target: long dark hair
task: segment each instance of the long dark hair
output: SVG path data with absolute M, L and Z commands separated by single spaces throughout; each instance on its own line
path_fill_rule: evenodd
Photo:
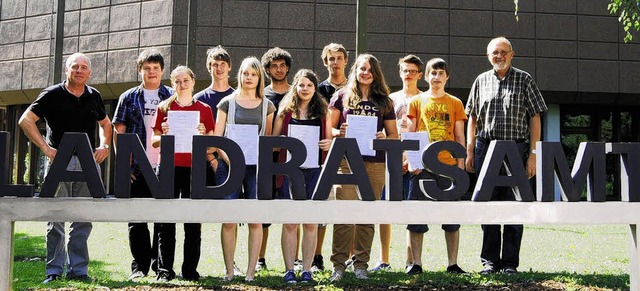
M 308 69 L 300 69 L 295 75 L 291 86 L 287 94 L 283 97 L 280 116 L 284 116 L 287 112 L 293 112 L 295 116 L 300 116 L 300 112 L 299 107 L 300 101 L 297 89 L 298 84 L 301 82 L 302 78 L 306 78 L 313 83 L 315 92 L 310 101 L 308 106 L 307 117 L 310 119 L 325 117 L 327 112 L 327 103 L 325 99 L 321 97 L 317 90 L 318 82 L 318 77 L 314 72 Z
M 376 57 L 370 54 L 362 54 L 357 57 L 350 71 L 347 84 L 344 89 L 343 104 L 345 109 L 346 108 L 354 109 L 362 100 L 362 93 L 357 80 L 358 68 L 364 62 L 368 62 L 371 67 L 371 73 L 373 77 L 373 81 L 370 87 L 368 99 L 374 104 L 383 115 L 394 109 L 391 99 L 389 98 L 390 90 L 386 83 L 381 67 L 380 63 Z

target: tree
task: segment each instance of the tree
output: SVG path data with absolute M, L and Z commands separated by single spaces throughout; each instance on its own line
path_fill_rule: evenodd
M 607 7 L 608 11 L 612 14 L 620 14 L 618 19 L 622 27 L 626 34 L 624 38 L 625 43 L 632 41 L 633 37 L 633 31 L 640 32 L 640 0 L 611 0 Z M 518 4 L 519 0 L 513 0 L 515 8 L 515 15 L 517 21 L 518 19 Z
M 607 7 L 610 13 L 613 14 L 619 13 L 619 21 L 626 34 L 624 38 L 624 42 L 628 42 L 632 41 L 633 36 L 632 34 L 634 29 L 636 32 L 640 31 L 640 0 L 611 0 L 611 2 Z

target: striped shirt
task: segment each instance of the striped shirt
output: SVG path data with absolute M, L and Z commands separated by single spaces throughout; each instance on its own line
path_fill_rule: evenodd
M 526 71 L 511 67 L 504 79 L 500 80 L 493 69 L 480 74 L 473 83 L 466 106 L 467 115 L 476 119 L 476 137 L 492 140 L 529 140 L 529 120 L 537 114 L 541 114 L 547 111 L 547 107 L 541 94 L 533 78 Z

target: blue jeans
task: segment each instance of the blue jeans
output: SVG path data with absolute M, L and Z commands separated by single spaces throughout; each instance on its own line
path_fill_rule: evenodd
M 406 200 L 407 200 L 409 193 L 409 185 L 411 178 L 412 174 L 410 172 L 406 172 L 408 173 L 403 174 L 402 179 L 403 179 L 402 183 L 403 187 L 403 199 Z M 385 187 L 383 189 L 380 200 L 386 200 L 386 184 Z
M 240 187 L 232 193 L 224 197 L 224 199 L 257 199 L 257 165 L 247 165 L 243 182 L 242 187 Z M 215 175 L 216 181 L 216 185 L 220 185 L 224 183 L 227 179 L 229 173 L 229 167 L 224 160 L 220 159 L 218 163 L 218 167 Z
M 87 275 L 88 271 L 89 257 L 87 241 L 92 229 L 92 222 L 71 222 L 69 230 L 69 240 L 66 244 L 65 229 L 65 222 L 48 222 L 46 232 L 46 275 L 62 275 L 66 263 L 66 273 L 67 277 L 74 277 Z M 61 182 L 56 193 L 56 197 L 91 197 L 86 182 Z M 82 171 L 78 158 L 74 155 L 68 164 L 67 171 Z M 48 173 L 50 162 L 44 172 Z M 96 164 L 99 173 L 100 175 L 100 167 Z
M 320 168 L 312 168 L 308 169 L 302 169 L 303 174 L 305 179 L 305 184 L 306 196 L 308 200 L 311 200 L 317 183 L 319 178 L 320 172 Z M 290 183 L 289 176 L 285 175 L 284 176 L 282 187 L 277 190 L 278 195 L 277 199 L 291 199 L 292 197 L 290 191 Z

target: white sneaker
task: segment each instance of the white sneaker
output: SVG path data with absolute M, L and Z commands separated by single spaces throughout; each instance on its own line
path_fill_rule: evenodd
M 366 269 L 356 269 L 355 271 L 355 275 L 356 279 L 362 280 L 366 280 L 369 279 L 368 274 Z
M 342 280 L 342 279 L 344 275 L 344 271 L 336 269 L 334 269 L 329 279 L 331 283 L 332 282 L 336 282 Z
M 233 267 L 234 276 L 243 276 L 244 274 L 240 268 L 235 264 L 235 261 Z

